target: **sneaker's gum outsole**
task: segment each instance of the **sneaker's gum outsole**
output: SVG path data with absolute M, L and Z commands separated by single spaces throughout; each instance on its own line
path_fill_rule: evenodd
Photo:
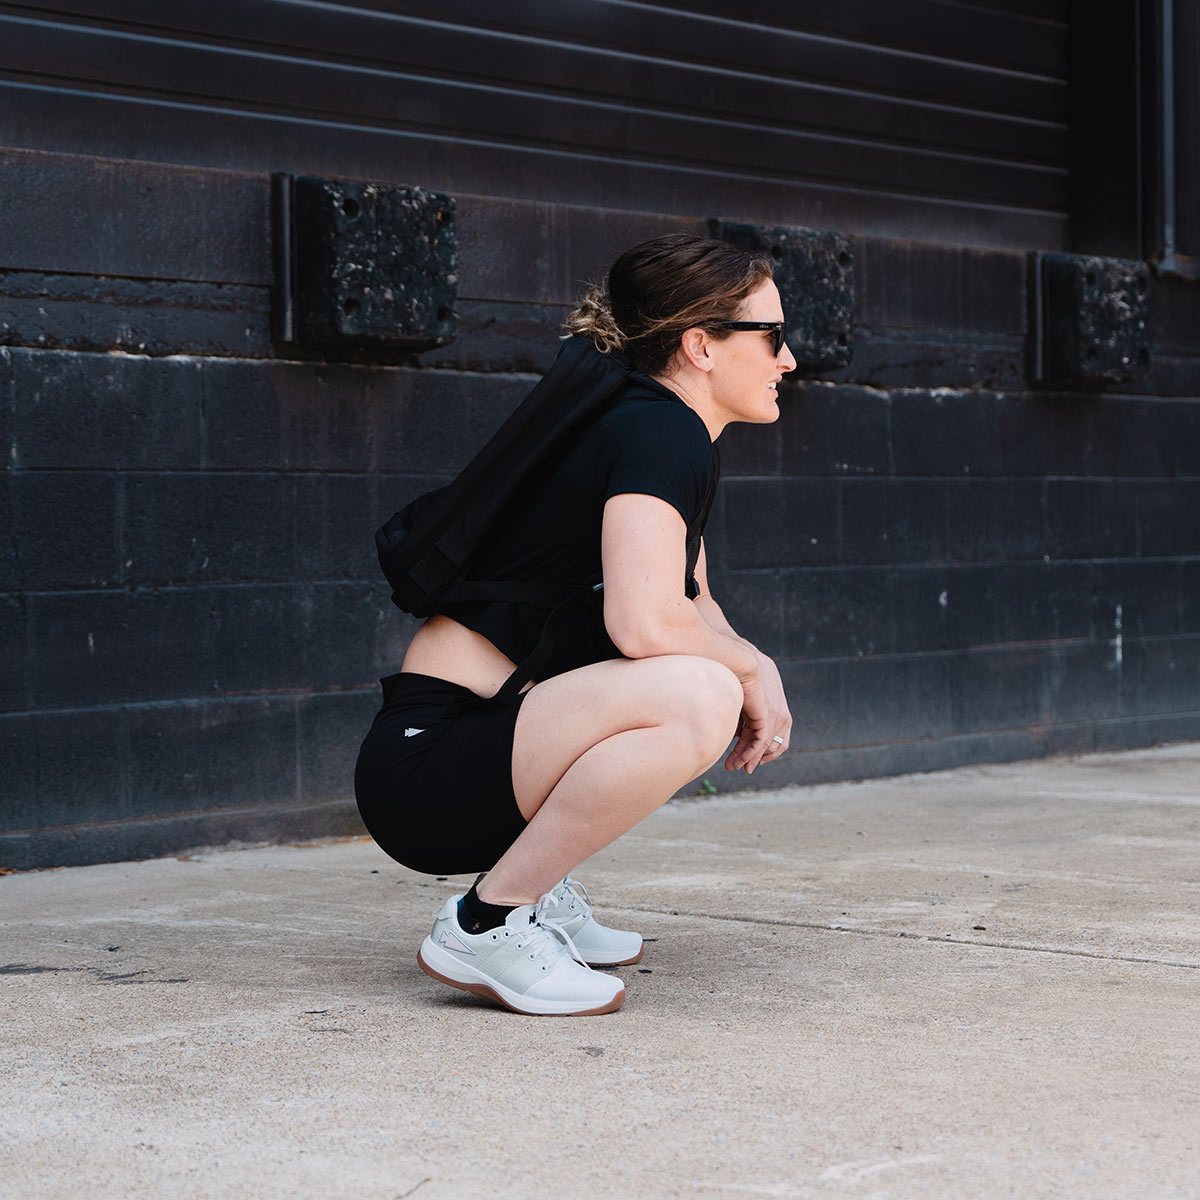
M 635 964 L 641 961 L 643 957 L 645 948 L 643 945 L 635 956 L 627 959 L 615 962 L 601 963 L 584 960 L 578 960 L 583 962 L 594 969 L 607 969 Z
M 452 987 L 470 992 L 490 1000 L 515 1013 L 531 1016 L 559 1016 L 564 1017 L 606 1014 L 620 1009 L 624 1002 L 626 993 L 623 987 L 609 1003 L 599 1007 L 571 1012 L 553 1013 L 537 1013 L 514 1007 L 487 985 L 479 983 L 465 983 L 450 978 L 429 967 L 419 951 L 417 957 L 418 964 L 424 972 L 433 978 Z

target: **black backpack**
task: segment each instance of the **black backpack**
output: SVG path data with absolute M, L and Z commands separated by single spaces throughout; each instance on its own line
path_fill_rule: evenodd
M 599 353 L 587 337 L 566 338 L 552 367 L 491 438 L 450 484 L 422 494 L 393 515 L 375 534 L 380 565 L 392 589 L 392 601 L 404 611 L 420 617 L 430 616 L 459 601 L 564 602 L 581 593 L 580 587 L 545 581 L 479 580 L 471 577 L 472 557 L 513 495 L 568 434 L 597 412 L 628 379 L 632 369 L 619 355 Z M 502 694 L 513 693 L 538 671 L 550 653 L 548 620 L 540 644 L 503 687 Z

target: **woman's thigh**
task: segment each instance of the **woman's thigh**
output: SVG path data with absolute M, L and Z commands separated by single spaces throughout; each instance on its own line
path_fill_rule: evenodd
M 723 747 L 734 735 L 742 698 L 741 687 L 733 673 L 713 660 L 681 655 L 632 660 L 615 659 L 580 668 L 535 685 L 526 694 L 515 726 L 512 763 L 513 790 L 519 807 L 528 820 L 574 763 L 597 743 L 624 731 L 681 722 L 694 730 L 699 740 Z

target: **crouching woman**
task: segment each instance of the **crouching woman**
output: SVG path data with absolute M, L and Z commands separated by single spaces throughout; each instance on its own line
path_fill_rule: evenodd
M 415 634 L 399 673 L 383 680 L 384 704 L 361 748 L 355 784 L 364 823 L 385 851 L 412 868 L 436 874 L 481 873 L 467 893 L 447 899 L 418 953 L 420 965 L 432 977 L 528 1014 L 595 1014 L 620 1008 L 625 992 L 620 978 L 593 968 L 636 962 L 643 951 L 639 934 L 601 926 L 571 872 L 725 757 L 726 769 L 750 772 L 787 750 L 792 722 L 778 671 L 771 660 L 734 632 L 707 587 L 703 534 L 720 471 L 715 442 L 730 422 L 773 423 L 779 416 L 777 385 L 794 366 L 770 263 L 720 241 L 672 234 L 635 246 L 616 259 L 602 288 L 593 290 L 567 321 L 571 334 L 592 340 L 595 353 L 620 355 L 631 371 L 617 394 L 506 507 L 472 574 L 490 580 L 549 580 L 579 585 L 583 600 L 553 614 L 553 655 L 532 685 L 512 696 L 501 694 L 504 682 L 538 642 L 554 605 L 515 603 L 458 604 L 429 619 Z

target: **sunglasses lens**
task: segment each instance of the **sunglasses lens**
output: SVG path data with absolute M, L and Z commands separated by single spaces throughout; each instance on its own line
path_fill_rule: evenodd
M 785 340 L 785 330 L 782 323 L 773 329 L 774 337 L 774 352 L 777 358 L 782 350 Z

